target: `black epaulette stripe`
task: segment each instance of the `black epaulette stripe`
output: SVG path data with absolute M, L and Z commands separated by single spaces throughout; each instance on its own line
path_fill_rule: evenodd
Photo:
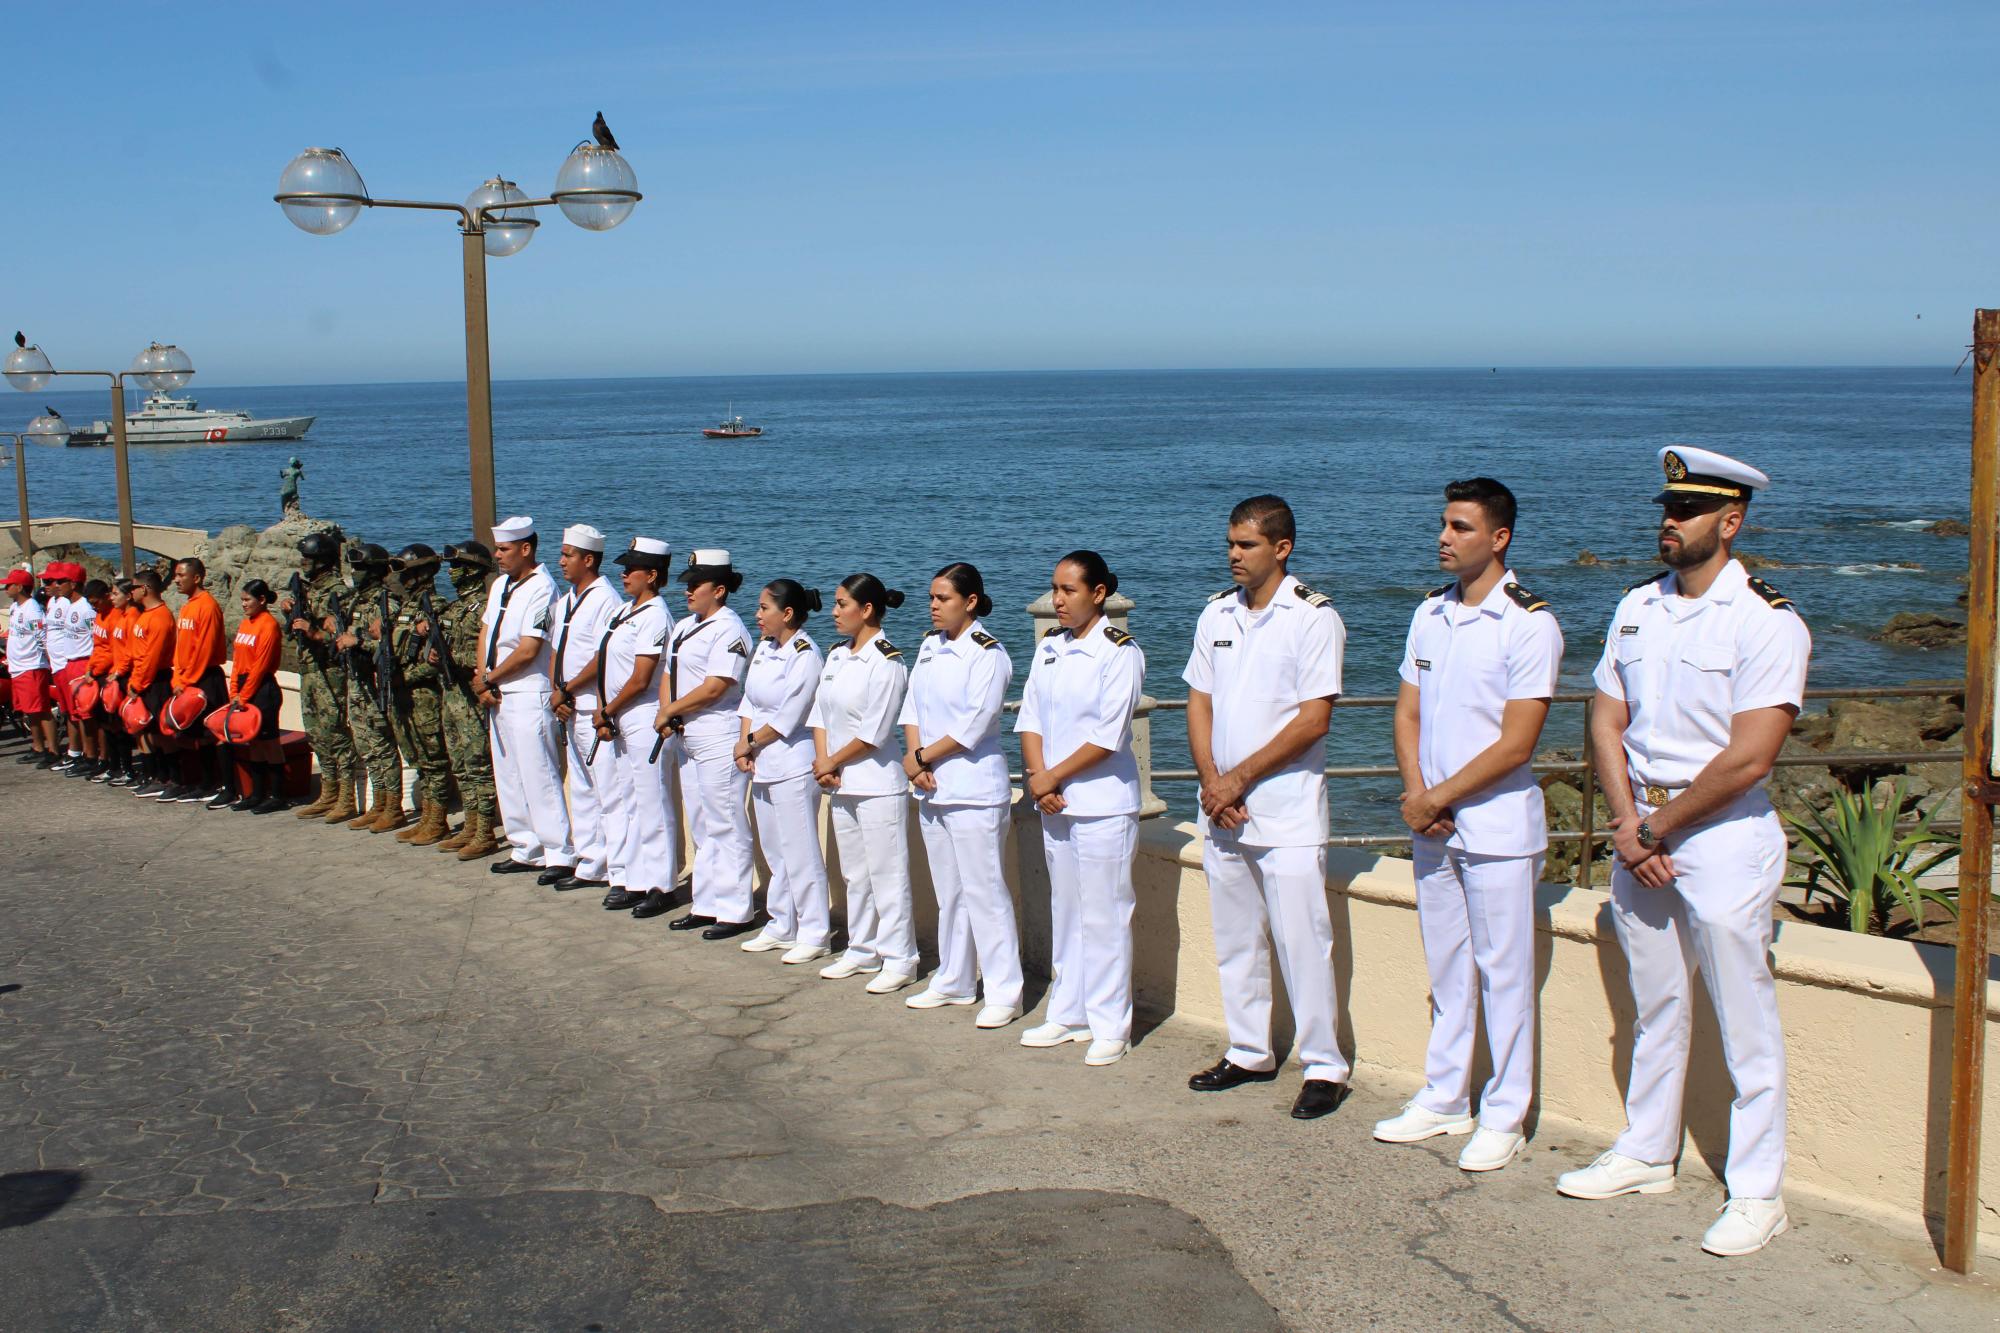
M 1765 602 L 1775 608 L 1792 608 L 1796 613 L 1796 607 L 1790 598 L 1760 578 L 1753 577 L 1748 580 L 1749 587 Z
M 1530 612 L 1548 609 L 1549 603 L 1526 589 L 1520 584 L 1511 582 L 1505 585 L 1506 595 L 1525 610 Z
M 1105 637 L 1116 646 L 1122 646 L 1136 642 L 1134 636 L 1128 632 L 1115 626 L 1107 626 L 1105 630 Z
M 1299 599 L 1312 606 L 1319 607 L 1330 605 L 1331 599 L 1327 595 L 1320 593 L 1306 585 L 1300 583 L 1295 585 L 1296 594 Z
M 1045 639 L 1057 636 L 1063 632 L 1063 627 L 1059 624 L 1046 629 L 1042 636 Z
M 984 649 L 994 649 L 1000 647 L 1000 641 L 995 637 L 980 630 L 972 635 L 973 641 Z
M 1224 589 L 1211 595 L 1207 600 L 1213 602 L 1225 598 L 1238 590 L 1233 584 L 1232 586 Z
M 1443 596 L 1449 592 L 1456 584 L 1456 579 L 1433 590 L 1426 594 L 1426 600 Z
M 901 650 L 885 638 L 878 636 L 874 641 L 881 655 L 890 659 L 899 659 L 902 655 Z
M 1634 591 L 1655 583 L 1665 576 L 1666 571 L 1660 571 L 1627 586 L 1626 591 Z
M 793 645 L 796 651 L 800 652 L 804 652 L 809 650 L 811 646 L 810 642 L 806 637 L 802 636 L 795 640 Z

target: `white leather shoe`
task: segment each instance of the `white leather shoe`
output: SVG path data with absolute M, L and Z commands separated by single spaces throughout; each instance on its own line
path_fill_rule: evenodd
M 950 1005 L 967 1006 L 977 1003 L 977 996 L 955 996 L 928 988 L 915 995 L 908 997 L 905 1002 L 906 1006 L 913 1009 L 932 1009 Z
M 1731 1198 L 1722 1208 L 1721 1215 L 1705 1234 L 1700 1247 L 1708 1253 L 1725 1257 L 1743 1256 L 1756 1252 L 1789 1228 L 1788 1216 L 1782 1199 Z
M 1562 1174 L 1557 1181 L 1558 1192 L 1570 1197 L 1593 1200 L 1607 1199 L 1631 1193 L 1654 1194 L 1669 1192 L 1675 1188 L 1675 1168 L 1673 1164 L 1652 1165 L 1608 1150 L 1587 1167 Z
M 884 971 L 866 985 L 865 989 L 868 994 L 880 995 L 892 993 L 913 984 L 916 978 L 910 975 Z
M 1372 1133 L 1375 1140 L 1392 1143 L 1412 1143 L 1440 1135 L 1464 1135 L 1472 1132 L 1475 1124 L 1470 1113 L 1446 1113 L 1431 1111 L 1412 1099 L 1397 1116 L 1376 1122 Z
M 847 979 L 857 975 L 878 973 L 881 969 L 880 964 L 860 964 L 843 957 L 819 971 L 819 975 L 824 979 L 834 980 Z
M 1020 1039 L 1020 1044 L 1025 1047 L 1036 1048 L 1050 1048 L 1074 1042 L 1090 1041 L 1091 1035 L 1088 1028 L 1072 1028 L 1067 1025 L 1055 1022 L 1046 1022 L 1025 1032 Z
M 993 1005 L 987 1005 L 981 1008 L 976 1018 L 976 1026 L 982 1029 L 995 1029 L 1005 1027 L 1020 1017 L 1023 1011 L 1016 1007 Z
M 824 946 L 800 944 L 789 949 L 782 957 L 780 961 L 785 964 L 801 964 L 811 962 L 828 956 L 831 951 Z
M 1101 1040 L 1091 1042 L 1086 1054 L 1085 1064 L 1089 1066 L 1103 1066 L 1115 1063 L 1124 1057 L 1128 1049 L 1127 1042 L 1112 1040 Z
M 748 953 L 762 953 L 782 949 L 788 949 L 794 946 L 795 941 L 777 938 L 765 931 L 760 932 L 740 945 L 741 950 Z
M 1525 1148 L 1525 1136 L 1518 1132 L 1497 1131 L 1482 1126 L 1477 1128 L 1458 1157 L 1457 1164 L 1461 1170 L 1469 1172 L 1487 1172 L 1502 1169 L 1514 1160 Z

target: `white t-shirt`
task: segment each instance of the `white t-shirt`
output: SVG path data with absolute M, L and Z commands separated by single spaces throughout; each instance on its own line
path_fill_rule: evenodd
M 827 655 L 808 719 L 809 728 L 825 730 L 827 753 L 835 754 L 857 738 L 872 748 L 840 769 L 840 785 L 834 789 L 835 796 L 871 796 L 900 794 L 909 787 L 895 738 L 909 678 L 900 651 L 880 632 L 857 652 L 846 642 L 838 643 Z
M 92 649 L 92 630 L 96 617 L 95 610 L 81 594 L 71 599 L 56 597 L 50 599 L 46 612 L 47 655 L 52 669 L 60 670 L 69 662 L 88 659 Z
M 899 717 L 899 725 L 917 727 L 920 749 L 949 736 L 964 748 L 934 762 L 935 792 L 917 791 L 918 800 L 938 805 L 992 806 L 1009 804 L 1012 794 L 1005 758 L 999 743 L 1002 710 L 1013 667 L 1005 648 L 975 620 L 955 640 L 936 630 L 923 640 Z
M 1080 817 L 1137 814 L 1140 808 L 1138 765 L 1132 749 L 1132 721 L 1143 687 L 1146 660 L 1135 639 L 1101 616 L 1080 639 L 1060 627 L 1044 634 L 1033 658 L 1015 731 L 1041 737 L 1044 764 L 1054 768 L 1086 744 L 1107 748 L 1112 754 L 1073 778 L 1061 789 L 1067 815 Z
M 752 774 L 753 783 L 769 784 L 809 774 L 816 753 L 808 723 L 823 658 L 810 636 L 800 632 L 781 642 L 761 638 L 752 657 L 737 712 L 739 719 L 748 719 L 752 735 L 768 725 L 780 736 L 757 753 Z
M 1213 704 L 1212 757 L 1224 774 L 1270 742 L 1297 714 L 1304 701 L 1338 696 L 1341 691 L 1344 624 L 1329 600 L 1287 575 L 1265 609 L 1252 612 L 1240 587 L 1213 596 L 1198 618 L 1193 650 L 1182 677 L 1190 688 L 1210 695 Z M 1249 820 L 1233 833 L 1211 829 L 1205 812 L 1199 819 L 1203 834 L 1249 846 L 1311 846 L 1324 844 L 1329 828 L 1324 778 L 1325 746 L 1323 737 L 1295 759 L 1256 782 L 1245 797 Z
M 1562 631 L 1544 602 L 1521 589 L 1510 569 L 1478 605 L 1465 605 L 1456 582 L 1427 598 L 1414 613 L 1400 671 L 1401 679 L 1420 691 L 1419 763 L 1425 786 L 1434 786 L 1458 772 L 1500 738 L 1503 710 L 1509 701 L 1552 698 L 1557 685 L 1563 651 Z M 1455 830 L 1444 845 L 1478 855 L 1519 856 L 1541 853 L 1547 846 L 1543 794 L 1526 762 L 1488 787 L 1451 807 Z
M 561 661 L 556 664 L 555 677 L 562 682 L 572 680 L 592 663 L 608 622 L 625 603 L 609 580 L 600 576 L 580 592 L 573 587 L 554 602 L 548 632 L 551 644 L 562 648 Z M 575 694 L 573 707 L 582 712 L 592 712 L 597 708 L 600 695 L 595 680 Z
M 662 599 L 657 596 L 643 603 L 622 603 L 607 621 L 598 641 L 602 702 L 614 698 L 630 680 L 636 669 L 638 658 L 647 657 L 657 659 L 666 653 L 665 641 L 669 630 L 669 619 Z M 621 727 L 641 711 L 657 707 L 655 698 L 643 691 L 614 716 Z
M 722 677 L 731 683 L 720 697 L 692 713 L 684 714 L 684 735 L 689 741 L 710 744 L 725 741 L 732 750 L 739 733 L 736 713 L 751 654 L 751 638 L 737 612 L 725 605 L 705 620 L 690 614 L 677 621 L 669 638 L 667 659 L 661 671 L 660 698 L 669 702 L 696 688 L 710 677 Z
M 7 664 L 10 672 L 17 673 L 46 669 L 50 666 L 47 651 L 47 614 L 31 596 L 9 609 L 7 648 Z
M 542 644 L 532 663 L 498 683 L 499 693 L 549 693 L 551 688 L 547 673 L 551 651 L 549 643 L 550 608 L 554 597 L 554 581 L 543 566 L 535 565 L 529 573 L 516 580 L 503 575 L 490 586 L 482 619 L 481 666 L 492 668 L 506 661 L 524 638 L 538 638 Z

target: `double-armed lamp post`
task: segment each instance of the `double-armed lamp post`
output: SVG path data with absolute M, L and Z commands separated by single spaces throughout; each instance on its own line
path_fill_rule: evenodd
M 168 392 L 184 388 L 195 372 L 190 358 L 179 347 L 155 342 L 142 350 L 129 370 L 122 372 L 91 370 L 57 370 L 37 343 L 19 346 L 7 355 L 3 372 L 9 383 L 22 392 L 39 392 L 58 376 L 95 376 L 110 379 L 112 389 L 112 433 L 114 449 L 122 573 L 129 578 L 136 568 L 125 402 L 125 380 L 129 377 L 145 388 Z M 68 429 L 37 431 L 36 426 L 45 423 L 59 425 L 59 421 L 44 417 L 31 424 L 28 437 L 41 442 L 67 443 Z M 25 554 L 27 514 L 24 471 L 17 462 L 17 480 L 20 485 Z
M 288 164 L 274 198 L 297 227 L 316 235 L 332 235 L 347 228 L 364 208 L 414 209 L 457 213 L 462 237 L 470 472 L 474 535 L 488 541 L 496 518 L 485 264 L 486 257 L 516 254 L 530 242 L 538 225 L 535 208 L 556 205 L 570 221 L 590 231 L 606 231 L 626 220 L 641 197 L 631 168 L 617 150 L 586 140 L 572 151 L 559 170 L 554 188 L 547 197 L 531 199 L 512 182 L 496 177 L 484 182 L 463 204 L 372 198 L 356 168 L 340 149 L 309 148 Z
M 44 414 L 33 418 L 21 434 L 0 435 L 0 439 L 11 439 L 14 445 L 19 523 L 19 548 L 23 560 L 30 560 L 34 552 L 25 457 L 25 445 L 33 443 L 61 447 L 67 444 L 69 433 L 67 426 L 59 416 Z

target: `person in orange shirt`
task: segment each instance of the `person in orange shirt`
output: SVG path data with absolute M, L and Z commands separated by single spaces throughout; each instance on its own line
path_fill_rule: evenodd
M 169 784 L 169 771 L 158 726 L 159 714 L 171 692 L 170 664 L 175 644 L 175 617 L 162 598 L 162 581 L 157 571 L 143 570 L 134 579 L 141 610 L 130 631 L 133 658 L 127 688 L 142 699 L 153 721 L 136 737 L 145 778 L 130 789 L 135 796 L 156 798 Z
M 133 663 L 133 628 L 141 614 L 133 580 L 120 578 L 111 587 L 111 611 L 98 622 L 108 630 L 110 663 L 105 678 L 106 683 L 116 682 L 121 693 L 126 689 Z M 102 778 L 93 779 L 119 788 L 138 784 L 142 776 L 135 758 L 135 745 L 111 708 L 103 709 L 102 727 L 112 758 L 111 771 Z
M 250 790 L 239 797 L 229 787 L 215 793 L 207 808 L 266 814 L 285 809 L 283 759 L 277 722 L 283 699 L 276 677 L 281 648 L 280 628 L 268 609 L 273 593 L 264 579 L 250 579 L 241 591 L 242 618 L 233 641 L 228 671 L 228 702 L 223 708 L 254 707 L 260 719 L 253 739 L 240 744 L 219 746 L 226 769 L 239 760 L 252 778 Z
M 222 668 L 225 656 L 223 615 L 219 606 L 205 586 L 206 567 L 199 558 L 190 557 L 177 562 L 174 572 L 175 586 L 185 599 L 177 614 L 170 694 L 194 688 L 204 697 L 198 717 L 173 741 L 173 748 L 194 751 L 199 775 L 193 783 L 171 782 L 156 798 L 164 803 L 199 803 L 227 791 L 234 801 L 221 751 L 199 720 L 227 702 L 228 691 Z

